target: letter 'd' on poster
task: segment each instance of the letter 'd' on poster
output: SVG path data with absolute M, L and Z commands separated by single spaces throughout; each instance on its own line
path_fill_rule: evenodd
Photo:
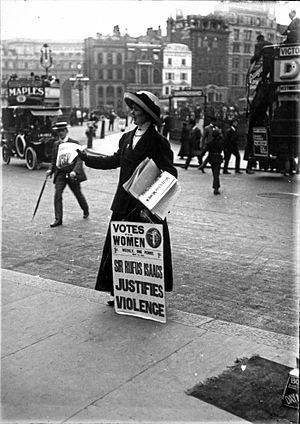
M 120 314 L 130 315 L 165 323 L 166 319 L 165 293 L 164 286 L 163 251 L 163 224 L 141 223 L 118 221 L 112 221 L 111 227 L 112 263 L 113 271 L 115 306 L 115 311 Z

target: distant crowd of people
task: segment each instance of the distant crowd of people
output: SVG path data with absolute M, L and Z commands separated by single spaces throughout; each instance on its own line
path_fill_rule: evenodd
M 224 131 L 218 126 L 216 118 L 212 116 L 210 119 L 210 123 L 203 128 L 203 135 L 198 123 L 193 119 L 183 122 L 180 139 L 180 148 L 178 155 L 181 159 L 185 159 L 185 162 L 182 166 L 186 171 L 190 165 L 192 159 L 196 157 L 198 161 L 198 168 L 203 174 L 209 162 L 213 176 L 213 190 L 216 195 L 220 194 L 220 180 L 221 166 L 223 163 L 223 174 L 232 174 L 228 169 L 230 160 L 233 154 L 235 158 L 235 164 L 234 171 L 237 175 L 243 173 L 240 168 L 241 160 L 241 156 L 239 148 L 239 139 L 238 128 L 239 122 L 237 118 L 232 119 L 229 123 L 229 127 Z M 291 158 L 287 157 L 280 170 L 284 175 L 288 175 L 292 174 L 294 169 L 299 173 L 299 165 L 293 160 L 291 164 Z M 246 148 L 243 159 L 247 161 L 246 174 L 254 174 L 254 169 L 256 166 L 256 160 L 252 158 Z
M 183 123 L 180 141 L 180 149 L 178 155 L 181 159 L 186 159 L 183 168 L 187 170 L 193 157 L 197 157 L 198 161 L 198 168 L 204 174 L 206 166 L 209 163 L 211 167 L 213 176 L 213 190 L 216 195 L 220 194 L 220 177 L 221 165 L 224 161 L 223 174 L 230 174 L 228 167 L 231 155 L 235 155 L 235 174 L 242 174 L 240 167 L 241 158 L 238 145 L 239 138 L 237 132 L 238 120 L 234 118 L 231 122 L 229 127 L 223 135 L 221 129 L 217 126 L 215 117 L 211 117 L 209 124 L 204 127 L 203 133 L 194 119 L 188 121 Z M 254 173 L 249 164 L 245 172 L 250 174 Z

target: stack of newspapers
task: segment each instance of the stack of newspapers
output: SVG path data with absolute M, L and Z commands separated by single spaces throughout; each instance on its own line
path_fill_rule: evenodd
M 152 159 L 146 158 L 136 169 L 129 180 L 123 184 L 124 189 L 143 204 L 148 210 L 159 218 L 164 219 L 169 212 L 171 207 L 181 190 L 177 180 L 173 175 L 166 171 L 161 171 Z

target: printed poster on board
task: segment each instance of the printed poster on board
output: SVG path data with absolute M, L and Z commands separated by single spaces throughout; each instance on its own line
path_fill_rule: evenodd
M 119 221 L 112 221 L 111 226 L 112 260 L 114 287 L 115 311 L 119 314 L 131 315 L 164 323 L 166 322 L 166 312 L 164 282 L 163 253 L 163 224 L 139 223 Z

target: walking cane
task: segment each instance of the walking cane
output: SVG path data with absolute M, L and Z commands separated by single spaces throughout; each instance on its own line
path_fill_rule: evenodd
M 33 220 L 36 214 L 37 210 L 38 209 L 41 198 L 46 185 L 47 179 L 49 175 L 46 175 L 46 177 L 40 192 L 37 202 L 32 218 L 32 220 Z

